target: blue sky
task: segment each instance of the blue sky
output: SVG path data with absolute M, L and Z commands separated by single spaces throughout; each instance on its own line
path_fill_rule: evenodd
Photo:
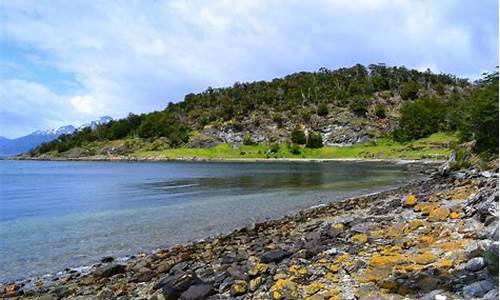
M 225 86 L 235 82 L 268 79 L 303 70 L 313 71 L 323 67 L 334 69 L 355 64 L 384 63 L 453 74 L 474 79 L 498 66 L 498 1 L 418 0 L 409 1 L 369 0 L 337 0 L 309 1 L 289 0 L 269 1 L 265 0 L 159 1 L 3 1 L 0 8 L 1 25 L 0 100 L 0 135 L 12 138 L 40 129 L 47 129 L 68 124 L 78 125 L 105 114 L 119 119 L 129 112 L 139 113 L 162 109 L 168 102 L 181 100 L 186 93 L 201 91 L 208 87 Z

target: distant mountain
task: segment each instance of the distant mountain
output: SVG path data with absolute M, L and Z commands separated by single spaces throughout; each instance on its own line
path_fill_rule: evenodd
M 27 152 L 43 143 L 51 141 L 63 134 L 70 134 L 78 130 L 88 127 L 94 128 L 101 124 L 105 124 L 113 120 L 108 116 L 104 116 L 96 120 L 83 124 L 77 128 L 75 126 L 71 125 L 62 126 L 54 129 L 46 130 L 37 130 L 28 135 L 13 139 L 9 139 L 0 135 L 0 156 L 10 156 Z

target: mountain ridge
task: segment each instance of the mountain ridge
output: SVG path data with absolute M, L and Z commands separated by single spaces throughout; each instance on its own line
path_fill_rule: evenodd
M 88 127 L 95 129 L 98 125 L 105 124 L 113 120 L 108 116 L 102 116 L 97 119 L 81 125 L 77 127 L 73 125 L 66 125 L 51 129 L 45 130 L 37 130 L 27 135 L 12 139 L 0 136 L 0 156 L 9 156 L 24 153 L 44 143 L 52 141 L 65 134 L 68 135 Z

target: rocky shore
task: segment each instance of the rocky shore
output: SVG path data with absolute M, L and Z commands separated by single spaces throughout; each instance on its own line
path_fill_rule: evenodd
M 316 207 L 280 219 L 247 226 L 226 235 L 211 238 L 189 245 L 180 245 L 139 255 L 125 262 L 117 262 L 110 258 L 105 258 L 85 272 L 69 271 L 49 281 L 42 278 L 2 284 L 0 297 L 16 299 L 197 299 L 466 299 L 498 299 L 498 174 L 471 169 L 463 172 L 453 172 L 445 176 L 438 174 L 393 190 Z

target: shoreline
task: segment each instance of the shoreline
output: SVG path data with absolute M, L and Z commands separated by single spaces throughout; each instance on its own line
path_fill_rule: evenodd
M 411 178 L 408 182 L 392 185 L 373 191 L 368 191 L 364 194 L 359 195 L 336 200 L 329 200 L 325 203 L 318 204 L 307 207 L 297 209 L 276 217 L 239 226 L 233 229 L 229 229 L 219 233 L 180 244 L 184 247 L 186 247 L 211 240 L 225 237 L 237 232 L 244 230 L 250 226 L 264 226 L 268 223 L 280 222 L 288 218 L 293 218 L 300 215 L 307 214 L 315 210 L 322 209 L 336 203 L 340 203 L 346 201 L 356 201 L 360 198 L 373 197 L 383 194 L 399 190 L 413 184 L 424 182 L 429 180 L 429 178 Z M 68 275 L 76 271 L 83 275 L 88 274 L 94 270 L 101 262 L 95 261 L 85 265 L 75 266 L 67 266 L 59 271 L 21 278 L 12 280 L 0 281 L 0 287 L 11 282 L 31 282 L 41 278 L 50 279 Z M 161 247 L 150 250 L 142 250 L 136 253 L 132 253 L 114 258 L 114 261 L 124 263 L 143 254 L 152 255 L 159 250 L 168 249 L 174 247 Z
M 65 158 L 53 157 L 49 158 L 41 157 L 8 157 L 3 160 L 36 161 L 94 161 L 98 162 L 102 161 L 121 162 L 119 161 L 128 162 L 234 162 L 257 163 L 290 162 L 313 162 L 317 163 L 326 162 L 378 162 L 404 164 L 423 164 L 438 165 L 443 163 L 447 160 L 439 159 L 412 159 L 390 158 L 205 158 L 197 157 L 175 158 L 149 157 L 144 158 L 138 157 L 121 156 L 107 157 L 102 157 L 97 157 Z
M 63 297 L 82 295 L 106 295 L 110 298 L 151 299 L 171 299 L 181 296 L 185 299 L 203 299 L 188 296 L 195 292 L 208 299 L 235 298 L 279 299 L 300 298 L 313 295 L 343 298 L 357 297 L 361 299 L 403 295 L 412 299 L 434 292 L 450 296 L 467 297 L 475 283 L 481 280 L 490 282 L 484 263 L 479 269 L 467 272 L 476 275 L 463 279 L 464 265 L 477 258 L 478 252 L 467 252 L 472 245 L 486 251 L 494 243 L 498 248 L 498 230 L 493 238 L 486 225 L 472 218 L 476 214 L 489 214 L 478 208 L 486 204 L 498 206 L 497 177 L 467 171 L 464 176 L 458 173 L 447 179 L 438 175 L 424 179 L 413 180 L 402 186 L 303 209 L 296 213 L 239 228 L 230 232 L 181 245 L 175 245 L 167 250 L 161 248 L 149 253 L 141 253 L 124 262 L 109 261 L 93 264 L 86 274 L 68 270 L 49 284 L 37 281 L 4 284 L 4 290 L 23 291 L 19 296 L 31 298 L 43 295 L 56 295 L 63 290 Z M 412 275 L 427 276 L 431 289 L 419 287 L 419 278 L 414 283 Z M 398 266 L 408 267 L 408 274 L 400 278 Z M 492 290 L 498 294 L 498 288 L 492 285 L 482 295 Z M 493 220 L 498 228 L 498 212 Z M 392 260 L 397 257 L 402 260 L 395 265 Z M 445 245 L 450 253 L 440 250 Z M 317 233 L 325 237 L 317 241 Z M 408 195 L 415 195 L 415 204 Z M 175 287 L 182 282 L 182 291 Z M 454 235 L 443 235 L 452 230 Z M 460 282 L 450 286 L 454 279 Z M 438 196 L 443 200 L 431 200 Z M 465 200 L 453 200 L 461 196 Z M 384 276 L 376 275 L 383 271 Z M 461 275 L 455 279 L 455 273 Z

